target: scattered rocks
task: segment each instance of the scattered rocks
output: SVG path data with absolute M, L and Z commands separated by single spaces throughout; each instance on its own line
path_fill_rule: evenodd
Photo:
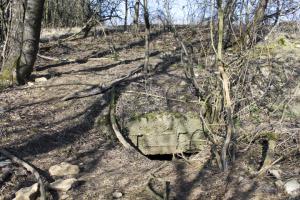
M 73 165 L 69 163 L 65 162 L 62 162 L 62 163 L 50 167 L 49 172 L 51 176 L 60 176 L 75 175 L 79 174 L 80 170 L 78 166 L 77 165 Z
M 57 180 L 54 182 L 50 184 L 50 188 L 54 190 L 62 191 L 66 192 L 70 190 L 78 181 L 78 180 L 74 178 L 69 178 L 71 179 L 64 179 L 66 180 L 61 179 Z
M 48 79 L 45 77 L 39 77 L 41 78 L 36 78 L 35 81 L 37 83 L 46 82 Z
M 286 193 L 291 196 L 293 197 L 297 197 L 300 196 L 300 186 L 299 182 L 295 179 L 293 179 L 289 181 L 284 184 L 284 188 Z
M 122 197 L 124 195 L 120 192 L 116 191 L 112 194 L 113 196 L 113 198 L 118 199 Z
M 16 194 L 16 197 L 12 200 L 32 200 L 36 199 L 38 191 L 38 183 L 35 183 L 35 184 L 29 187 L 23 188 L 19 190 Z

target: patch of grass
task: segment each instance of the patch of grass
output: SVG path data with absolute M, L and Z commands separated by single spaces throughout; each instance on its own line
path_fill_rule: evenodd
M 279 38 L 277 42 L 278 42 L 279 45 L 284 46 L 286 45 L 286 41 L 285 38 L 281 37 L 283 38 Z

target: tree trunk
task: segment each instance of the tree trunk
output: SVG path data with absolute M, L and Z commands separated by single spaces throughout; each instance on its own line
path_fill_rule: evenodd
M 44 0 L 29 0 L 25 1 L 17 0 L 12 0 L 12 17 L 11 21 L 10 30 L 7 43 L 8 43 L 7 48 L 5 49 L 3 66 L 1 73 L 1 80 L 2 84 L 7 85 L 12 84 L 16 82 L 20 84 L 24 84 L 29 77 L 33 70 L 33 68 L 37 55 L 40 36 L 41 24 L 43 14 L 43 10 Z M 17 72 L 15 77 L 14 72 Z
M 231 24 L 233 24 L 233 15 L 235 11 L 236 7 L 236 0 L 228 0 L 225 7 L 224 12 L 224 42 L 223 46 L 226 48 L 229 44 L 231 40 L 232 36 L 231 31 L 234 31 L 232 30 L 231 29 Z
M 127 25 L 128 13 L 128 0 L 125 0 L 125 12 L 124 27 L 124 31 L 128 30 L 127 29 Z
M 33 70 L 34 63 L 35 63 L 38 51 L 39 45 L 40 36 L 41 28 L 41 24 L 43 13 L 44 0 L 28 0 L 26 10 L 24 24 L 23 40 L 23 44 L 22 53 L 20 59 L 20 64 L 18 68 L 17 69 L 17 77 L 18 81 L 20 84 L 24 84 L 25 82 L 29 77 Z
M 218 14 L 218 37 L 217 56 L 217 60 L 218 70 L 221 77 L 223 90 L 224 103 L 224 107 L 226 110 L 227 119 L 226 126 L 226 136 L 222 150 L 222 157 L 223 169 L 226 170 L 228 169 L 228 155 L 229 148 L 232 138 L 234 134 L 234 126 L 232 116 L 233 109 L 232 108 L 232 104 L 230 92 L 230 82 L 229 77 L 226 71 L 225 70 L 224 65 L 222 61 L 223 57 L 222 54 L 223 47 L 224 25 L 224 10 L 222 4 L 223 4 L 222 0 L 217 0 Z
M 260 0 L 256 9 L 253 21 L 249 24 L 247 26 L 246 34 L 242 37 L 242 41 L 244 45 L 245 46 L 252 42 L 254 42 L 256 37 L 257 32 L 259 27 L 263 21 L 265 14 L 265 13 L 269 0 Z
M 149 71 L 149 56 L 150 48 L 149 44 L 150 30 L 149 11 L 148 10 L 148 0 L 143 0 L 144 8 L 144 13 L 145 29 L 146 27 L 145 34 L 145 58 L 144 71 L 146 75 Z
M 17 66 L 19 63 L 20 58 L 21 54 L 22 45 L 23 29 L 24 24 L 23 23 L 24 19 L 25 5 L 25 0 L 12 0 L 11 3 L 11 18 L 9 24 L 9 28 L 7 37 L 5 47 L 3 51 L 3 62 L 1 70 L 0 79 L 0 86 L 7 86 L 13 84 L 17 82 L 16 73 Z
M 139 0 L 136 0 L 135 3 L 134 9 L 135 13 L 133 22 L 136 29 L 137 30 L 138 30 L 139 18 L 139 10 L 140 4 Z

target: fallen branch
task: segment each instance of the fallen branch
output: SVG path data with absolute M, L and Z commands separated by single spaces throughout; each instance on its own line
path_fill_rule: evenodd
M 40 194 L 40 198 L 41 200 L 45 200 L 47 199 L 46 197 L 45 186 L 41 176 L 40 175 L 36 169 L 28 163 L 22 160 L 8 151 L 4 149 L 0 149 L 0 153 L 2 154 L 17 164 L 18 164 L 24 167 L 25 169 L 33 174 L 37 180 L 39 185 Z
M 131 71 L 125 76 L 114 81 L 107 86 L 100 85 L 95 88 L 86 88 L 82 90 L 75 92 L 66 96 L 61 99 L 64 101 L 68 101 L 68 100 L 81 98 L 88 97 L 96 95 L 101 94 L 120 84 L 126 80 L 133 75 L 142 71 L 144 64 L 142 64 L 135 69 Z

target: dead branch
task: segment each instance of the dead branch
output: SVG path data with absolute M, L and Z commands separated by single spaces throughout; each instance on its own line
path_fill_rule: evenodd
M 129 72 L 127 75 L 112 82 L 107 86 L 100 85 L 94 88 L 86 88 L 70 94 L 62 98 L 63 101 L 67 101 L 73 99 L 83 98 L 92 96 L 104 93 L 114 87 L 122 83 L 133 75 L 142 71 L 144 64 L 141 64 L 135 69 Z
M 45 186 L 42 178 L 36 169 L 30 164 L 26 162 L 14 155 L 8 151 L 4 149 L 0 149 L 0 153 L 2 154 L 17 164 L 18 164 L 24 167 L 25 169 L 33 174 L 37 180 L 39 185 L 40 193 L 40 198 L 41 200 L 45 200 L 47 199 L 46 197 Z

